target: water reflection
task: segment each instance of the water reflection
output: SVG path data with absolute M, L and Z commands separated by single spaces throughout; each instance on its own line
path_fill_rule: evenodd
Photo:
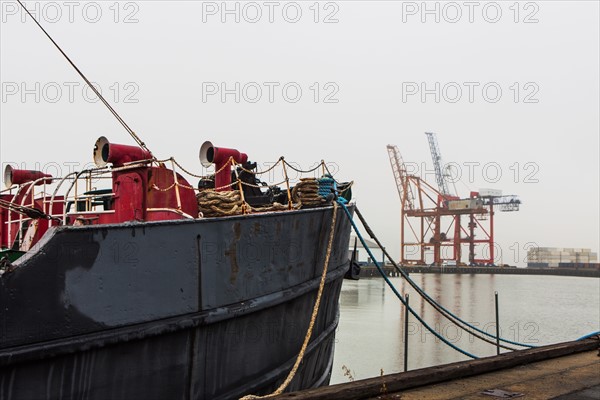
M 600 328 L 600 279 L 590 278 L 539 276 L 428 274 L 414 274 L 410 276 L 437 301 L 463 319 L 490 333 L 495 335 L 494 292 L 499 291 L 501 335 L 507 339 L 533 344 L 547 344 L 575 339 Z M 404 308 L 382 279 L 374 278 L 357 281 L 345 281 L 341 295 L 341 318 L 336 341 L 336 353 L 332 378 L 332 383 L 347 382 L 348 378 L 343 375 L 342 366 L 347 366 L 355 379 L 379 376 L 381 368 L 386 373 L 403 371 Z M 439 333 L 456 345 L 480 357 L 495 354 L 496 348 L 457 328 L 419 297 L 413 289 L 400 278 L 390 278 L 402 294 L 410 293 L 410 305 Z M 425 330 L 412 315 L 409 319 L 409 370 L 467 359 Z

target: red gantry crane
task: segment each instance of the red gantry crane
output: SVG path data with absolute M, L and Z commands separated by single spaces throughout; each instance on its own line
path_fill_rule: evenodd
M 503 196 L 499 190 L 482 189 L 478 192 L 471 191 L 468 198 L 460 198 L 450 191 L 448 183 L 449 174 L 445 173 L 440 150 L 435 133 L 426 133 L 429 143 L 436 174 L 437 189 L 416 175 L 409 174 L 397 146 L 388 144 L 387 149 L 401 202 L 401 263 L 406 264 L 424 265 L 428 263 L 426 259 L 426 251 L 432 250 L 433 254 L 432 264 L 438 266 L 451 263 L 462 264 L 462 245 L 468 245 L 468 265 L 494 265 L 495 256 L 494 227 L 494 206 L 498 206 L 501 211 L 518 211 L 520 202 L 517 196 Z

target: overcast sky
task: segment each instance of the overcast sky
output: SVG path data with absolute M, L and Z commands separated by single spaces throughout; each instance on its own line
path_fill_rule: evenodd
M 460 166 L 461 181 L 455 184 L 461 197 L 478 188 L 492 188 L 520 196 L 523 204 L 519 213 L 497 213 L 496 236 L 504 262 L 522 266 L 528 242 L 543 246 L 599 249 L 599 5 L 598 1 L 470 2 L 337 1 L 333 2 L 205 2 L 196 1 L 74 2 L 26 2 L 49 32 L 105 95 L 158 158 L 174 156 L 190 169 L 201 171 L 197 150 L 205 139 L 225 147 L 237 147 L 264 167 L 282 155 L 306 169 L 322 159 L 334 164 L 338 180 L 354 180 L 355 200 L 388 247 L 398 256 L 400 204 L 385 145 L 397 144 L 406 162 L 419 169 L 414 171 L 435 185 L 425 131 L 436 131 L 444 161 Z M 17 163 L 56 174 L 90 163 L 94 141 L 102 134 L 114 142 L 133 144 L 132 140 L 102 105 L 95 102 L 77 75 L 31 20 L 23 17 L 15 1 L 1 1 L 0 78 L 3 87 L 0 108 L 0 163 Z

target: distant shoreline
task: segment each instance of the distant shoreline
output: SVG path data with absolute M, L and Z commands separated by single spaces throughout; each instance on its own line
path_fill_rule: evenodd
M 600 270 L 596 269 L 576 268 L 528 268 L 506 267 L 440 267 L 418 266 L 403 266 L 404 269 L 410 273 L 427 273 L 450 274 L 498 274 L 521 275 L 541 275 L 564 276 L 587 277 L 600 278 Z M 362 266 L 360 276 L 361 278 L 365 278 L 379 276 L 379 272 L 375 266 Z M 384 270 L 388 276 L 399 276 L 399 274 L 392 265 L 385 265 Z

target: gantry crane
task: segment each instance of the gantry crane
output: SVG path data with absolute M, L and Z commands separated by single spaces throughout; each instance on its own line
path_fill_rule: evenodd
M 397 146 L 386 145 L 401 202 L 401 260 L 403 264 L 426 264 L 426 250 L 433 250 L 433 264 L 440 265 L 445 261 L 454 260 L 457 264 L 461 263 L 462 254 L 461 249 L 462 244 L 468 245 L 469 265 L 493 265 L 495 257 L 494 228 L 494 206 L 499 206 L 500 211 L 515 211 L 519 209 L 520 201 L 517 196 L 502 196 L 500 191 L 488 190 L 472 191 L 468 198 L 461 199 L 449 191 L 446 183 L 438 144 L 434 134 L 427 133 L 436 171 L 436 179 L 439 191 L 418 176 L 409 174 Z M 468 216 L 468 226 L 462 226 L 461 215 Z M 451 249 L 451 254 L 447 254 L 446 249 Z
M 442 231 L 443 222 L 449 217 L 456 221 L 456 214 L 465 214 L 466 210 L 450 210 L 446 205 L 448 201 L 440 192 L 428 183 L 417 176 L 409 174 L 398 149 L 396 145 L 388 145 L 387 149 L 401 202 L 401 263 L 406 264 L 426 264 L 425 255 L 426 250 L 433 249 L 434 263 L 439 264 L 445 259 L 460 259 L 460 243 L 456 244 L 451 241 L 447 232 Z M 443 257 L 441 249 L 447 246 L 453 246 L 453 257 Z M 483 214 L 486 210 L 478 210 Z

